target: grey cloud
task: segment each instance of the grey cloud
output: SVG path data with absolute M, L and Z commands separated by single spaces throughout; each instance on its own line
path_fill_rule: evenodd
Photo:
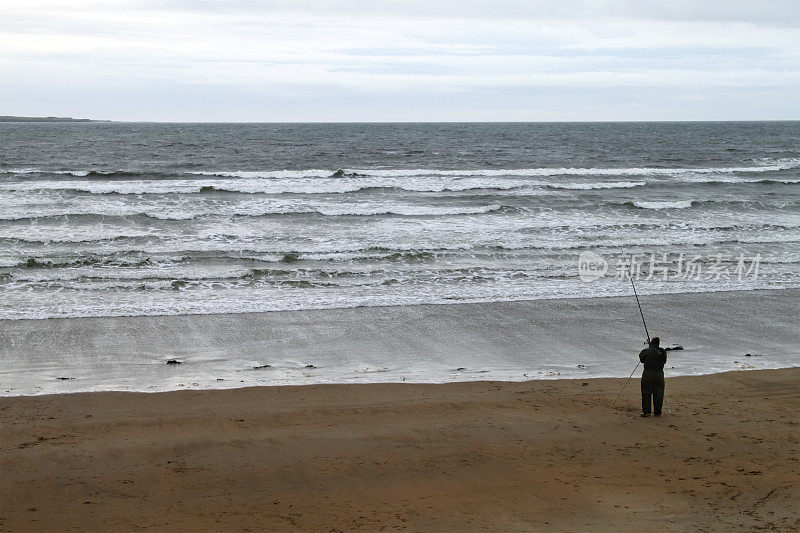
M 490 2 L 483 0 L 380 0 L 371 2 L 360 0 L 304 0 L 237 0 L 226 2 L 206 0 L 138 0 L 128 4 L 148 9 L 169 9 L 199 13 L 205 12 L 218 14 L 292 12 L 332 15 L 350 14 L 362 17 L 381 16 L 399 17 L 463 18 L 480 20 L 497 19 L 522 19 L 541 20 L 554 19 L 574 21 L 586 20 L 593 21 L 604 18 L 635 18 L 655 20 L 713 22 L 733 22 L 790 27 L 800 24 L 800 3 L 795 0 L 682 0 L 662 1 L 626 0 L 494 0 Z
M 39 3 L 0 4 L 0 67 L 5 74 L 0 90 L 3 114 L 67 114 L 117 119 L 206 120 L 552 120 L 782 118 L 800 118 L 800 22 L 800 2 L 690 1 L 479 1 L 271 1 L 145 0 L 89 2 L 83 12 L 67 1 Z

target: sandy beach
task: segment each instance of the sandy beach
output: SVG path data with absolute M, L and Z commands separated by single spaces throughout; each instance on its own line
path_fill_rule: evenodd
M 7 531 L 132 530 L 292 530 L 331 531 L 400 529 L 418 531 L 640 530 L 652 527 L 670 531 L 796 530 L 800 525 L 800 481 L 798 459 L 800 368 L 747 371 L 667 379 L 667 392 L 674 412 L 658 418 L 639 418 L 637 381 L 631 381 L 616 406 L 610 406 L 623 380 L 608 379 L 422 384 L 322 385 L 156 393 L 89 393 L 0 398 L 2 429 L 2 529 Z

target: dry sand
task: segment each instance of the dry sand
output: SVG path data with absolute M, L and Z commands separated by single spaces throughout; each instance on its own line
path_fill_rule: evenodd
M 222 391 L 183 391 L 153 394 L 103 393 L 0 398 L 2 429 L 1 528 L 6 531 L 291 530 L 331 531 L 401 529 L 421 531 L 640 530 L 655 528 L 676 531 L 756 529 L 797 530 L 800 526 L 800 480 L 798 464 L 800 368 L 667 379 L 667 390 L 674 413 L 657 418 L 639 418 L 637 382 L 632 380 L 616 406 L 609 407 L 623 380 L 617 379 L 457 383 L 440 385 L 384 384 L 252 388 Z

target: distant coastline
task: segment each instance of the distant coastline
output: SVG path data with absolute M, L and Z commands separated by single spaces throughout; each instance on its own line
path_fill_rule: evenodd
M 82 118 L 62 117 L 49 116 L 45 117 L 10 116 L 0 116 L 0 122 L 111 122 L 108 120 L 99 120 Z

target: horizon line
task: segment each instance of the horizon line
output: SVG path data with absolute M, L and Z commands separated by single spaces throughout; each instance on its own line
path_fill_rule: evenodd
M 488 120 L 466 120 L 462 121 L 444 120 L 440 121 L 432 120 L 326 120 L 299 120 L 295 121 L 273 120 L 240 121 L 236 120 L 140 120 L 81 118 L 58 116 L 53 120 L 53 116 L 30 116 L 0 115 L 5 118 L 0 123 L 85 123 L 89 122 L 110 123 L 174 124 L 542 124 L 565 123 L 583 124 L 600 123 L 717 123 L 744 122 L 800 122 L 800 118 L 778 119 L 688 119 L 664 120 L 649 119 L 639 120 L 500 120 L 496 121 Z M 10 118 L 20 118 L 24 120 L 7 120 Z

